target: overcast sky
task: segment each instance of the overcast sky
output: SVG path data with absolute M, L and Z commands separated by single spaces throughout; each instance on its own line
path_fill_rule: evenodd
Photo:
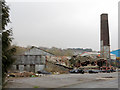
M 13 33 L 14 41 L 13 43 L 21 46 L 25 46 L 32 45 L 37 46 L 50 47 L 54 46 L 60 48 L 76 47 L 85 48 L 91 48 L 94 50 L 100 50 L 100 15 L 103 13 L 108 13 L 109 25 L 110 36 L 111 46 L 111 50 L 114 50 L 118 48 L 118 1 L 120 0 L 5 0 L 7 1 L 10 8 L 10 18 L 12 23 L 8 26 L 13 28 Z

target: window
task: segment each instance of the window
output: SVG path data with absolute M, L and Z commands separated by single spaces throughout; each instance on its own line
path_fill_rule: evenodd
M 16 69 L 19 70 L 19 65 L 16 65 Z

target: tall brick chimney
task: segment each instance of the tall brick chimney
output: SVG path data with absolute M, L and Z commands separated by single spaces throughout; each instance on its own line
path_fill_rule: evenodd
M 110 44 L 109 35 L 109 31 L 108 18 L 108 14 L 103 13 L 105 14 L 101 14 L 101 26 L 100 24 L 101 36 L 100 43 L 101 45 L 100 56 L 103 58 L 107 60 L 110 60 Z

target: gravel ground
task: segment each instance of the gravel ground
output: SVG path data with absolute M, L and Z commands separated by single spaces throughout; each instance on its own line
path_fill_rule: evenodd
M 21 78 L 9 78 L 9 80 L 6 86 L 5 86 L 5 88 L 64 88 L 64 87 L 68 87 L 71 88 L 72 86 L 73 88 L 80 88 L 79 86 L 81 85 L 82 88 L 86 88 L 86 85 L 89 86 L 88 88 L 92 87 L 93 88 L 94 86 L 93 87 L 91 83 L 95 84 L 95 83 L 98 83 L 98 85 L 95 86 L 95 87 L 99 87 L 101 84 L 100 84 L 101 82 L 104 83 L 104 86 L 106 84 L 107 85 L 107 83 L 109 83 L 108 85 L 108 87 L 105 87 L 105 88 L 118 88 L 118 81 L 117 80 L 118 80 L 118 73 L 116 72 L 115 73 L 98 73 L 98 74 L 87 74 L 86 72 L 85 74 L 60 74 L 60 75 L 46 75 L 46 76 L 42 76 L 42 77 L 21 77 Z M 109 82 L 113 82 L 113 83 L 109 83 Z M 106 77 L 108 77 L 107 79 Z M 110 78 L 111 76 L 112 78 Z M 113 83 L 115 84 L 113 85 Z

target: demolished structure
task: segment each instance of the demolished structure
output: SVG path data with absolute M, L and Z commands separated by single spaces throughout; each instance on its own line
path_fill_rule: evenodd
M 108 14 L 104 13 L 102 15 L 101 13 L 100 20 L 100 53 L 96 52 L 97 53 L 89 52 L 85 52 L 81 54 L 76 56 L 75 58 L 73 57 L 74 59 L 79 61 L 78 63 L 77 61 L 77 66 L 79 67 L 91 65 L 92 66 L 99 66 L 99 70 L 101 67 L 105 67 L 107 70 L 110 66 L 111 68 L 111 56 L 113 59 L 114 55 L 111 54 L 110 56 L 110 44 L 109 31 L 108 18 Z

